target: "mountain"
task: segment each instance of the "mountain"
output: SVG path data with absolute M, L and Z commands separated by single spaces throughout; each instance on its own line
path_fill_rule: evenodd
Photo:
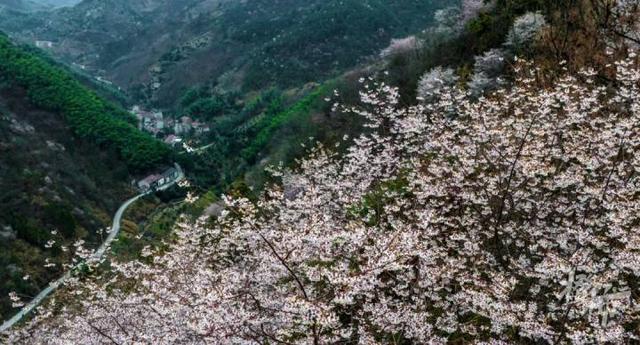
M 487 8 L 484 1 L 464 1 L 480 9 L 465 23 L 452 12 L 438 12 L 439 25 L 415 36 L 395 41 L 376 65 L 353 71 L 319 85 L 298 89 L 300 97 L 286 97 L 292 90 L 268 90 L 241 104 L 229 104 L 206 87 L 195 87 L 179 101 L 186 112 L 215 118 L 214 129 L 232 140 L 215 143 L 253 162 L 263 158 L 254 154 L 271 139 L 299 144 L 289 136 L 272 135 L 285 127 L 301 136 L 322 124 L 339 122 L 341 113 L 362 115 L 367 124 L 333 141 L 315 138 L 308 156 L 290 167 L 275 167 L 263 192 L 237 185 L 201 216 L 182 218 L 171 240 L 140 246 L 134 263 L 112 255 L 110 265 L 94 264 L 95 272 L 73 281 L 31 321 L 7 335 L 6 343 L 97 344 L 110 343 L 255 344 L 627 344 L 640 338 L 640 232 L 640 63 L 637 53 L 640 10 L 632 0 L 613 7 L 610 1 L 499 0 Z M 190 196 L 184 205 L 191 211 L 214 198 L 204 194 L 200 200 Z
M 44 10 L 48 8 L 48 6 L 42 3 L 34 1 L 28 0 L 0 0 L 0 11 L 9 10 L 13 11 L 26 12 L 41 10 Z
M 139 96 L 163 106 L 172 106 L 182 92 L 192 85 L 203 84 L 216 86 L 227 92 L 256 90 L 273 85 L 285 88 L 323 80 L 356 65 L 386 46 L 392 38 L 398 38 L 423 29 L 431 22 L 435 10 L 453 3 L 442 0 L 402 0 L 390 2 L 379 0 L 358 1 L 354 0 L 277 0 L 236 1 L 222 0 L 188 0 L 182 1 L 156 0 L 86 0 L 72 8 L 64 8 L 48 13 L 3 15 L 0 19 L 0 28 L 27 42 L 41 40 L 54 42 L 50 51 L 66 62 L 73 63 L 103 76 Z
M 0 35 L 0 281 L 0 319 L 6 318 L 11 310 L 8 294 L 15 291 L 24 296 L 33 296 L 64 270 L 61 264 L 69 262 L 71 253 L 67 250 L 79 239 L 91 246 L 99 242 L 101 237 L 98 231 L 110 225 L 112 215 L 122 201 L 135 192 L 130 185 L 131 173 L 152 167 L 161 161 L 153 158 L 155 150 L 162 150 L 164 145 L 141 133 L 129 121 L 128 114 L 83 84 L 72 74 L 36 50 L 15 45 L 5 36 Z M 141 154 L 147 162 L 139 165 L 135 156 Z
M 74 7 L 38 13 L 10 10 L 0 13 L 0 25 L 16 39 L 36 44 L 63 62 L 55 62 L 43 50 L 13 44 L 8 37 L 0 37 L 0 280 L 0 294 L 33 295 L 71 259 L 66 250 L 78 240 L 95 243 L 118 202 L 133 192 L 127 183 L 133 175 L 177 159 L 190 175 L 187 197 L 147 219 L 149 232 L 123 233 L 106 261 L 88 264 L 17 331 L 0 335 L 8 343 L 283 343 L 287 344 L 560 343 L 621 343 L 638 337 L 639 208 L 640 69 L 637 55 L 639 7 L 614 6 L 610 1 L 561 2 L 550 0 L 464 0 L 462 7 L 437 11 L 431 27 L 431 14 L 445 1 L 326 1 L 86 0 Z M 206 123 L 208 132 L 184 134 L 185 147 L 172 152 L 152 137 L 137 131 L 131 115 L 87 85 L 98 76 L 124 86 L 138 105 L 161 108 L 175 124 Z M 138 217 L 159 208 L 147 204 L 134 211 Z M 8 298 L 0 300 L 2 317 L 11 310 Z M 255 173 L 281 161 L 267 176 Z M 82 80 L 71 70 L 91 76 Z
M 200 187 L 208 189 L 213 185 L 222 190 L 238 180 L 242 180 L 249 169 L 254 171 L 248 179 L 255 187 L 260 184 L 263 166 L 281 160 L 290 162 L 301 152 L 300 143 L 311 137 L 333 140 L 343 135 L 351 120 L 335 118 L 324 100 L 339 83 L 333 79 L 359 66 L 378 63 L 380 51 L 394 39 L 420 32 L 432 23 L 435 11 L 446 6 L 456 6 L 459 1 L 429 0 L 368 1 L 345 0 L 284 0 L 272 1 L 186 0 L 180 1 L 158 0 L 86 0 L 73 7 L 42 13 L 0 15 L 0 27 L 22 42 L 45 41 L 44 48 L 55 57 L 83 72 L 99 76 L 122 87 L 136 103 L 163 110 L 176 120 L 186 115 L 207 124 L 212 131 L 196 140 L 196 144 L 211 148 L 198 156 L 179 156 L 180 162 Z

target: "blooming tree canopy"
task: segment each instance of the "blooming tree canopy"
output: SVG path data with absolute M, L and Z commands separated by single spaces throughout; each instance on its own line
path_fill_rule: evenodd
M 468 84 L 468 88 L 473 96 L 479 96 L 488 91 L 494 90 L 502 84 L 501 77 L 507 64 L 507 52 L 501 49 L 491 49 L 483 54 L 475 57 L 474 72 Z
M 508 35 L 505 45 L 516 52 L 528 46 L 533 41 L 540 31 L 546 24 L 545 18 L 542 14 L 538 13 L 529 12 L 517 18 L 516 19 Z
M 441 36 L 445 38 L 451 38 L 451 36 L 456 36 L 462 33 L 466 24 L 472 20 L 478 17 L 479 14 L 491 8 L 495 5 L 495 1 L 473 0 L 464 0 L 457 6 L 448 7 L 438 10 L 434 14 L 434 25 L 427 30 L 430 36 L 434 35 Z
M 459 79 L 455 72 L 452 68 L 444 68 L 439 66 L 425 73 L 419 81 L 417 93 L 419 98 L 424 101 L 431 101 L 437 98 L 440 93 L 446 88 L 450 88 L 454 86 Z
M 475 18 L 484 10 L 486 10 L 493 6 L 494 6 L 494 1 L 476 0 L 463 0 L 461 4 L 460 15 L 461 13 L 461 26 L 467 23 L 471 20 Z
M 404 38 L 398 39 L 392 39 L 391 44 L 380 53 L 380 57 L 387 58 L 413 51 L 416 51 L 422 47 L 422 43 L 419 39 L 412 35 Z
M 12 343 L 78 344 L 139 343 L 170 344 L 367 344 L 404 342 L 442 344 L 452 341 L 493 344 L 532 341 L 543 343 L 618 343 L 639 337 L 640 251 L 640 72 L 634 55 L 611 66 L 616 79 L 604 86 L 596 82 L 596 72 L 588 69 L 577 75 L 564 75 L 548 88 L 537 84 L 535 69 L 520 61 L 516 84 L 473 102 L 454 87 L 442 93 L 436 102 L 405 108 L 399 106 L 397 89 L 373 83 L 362 92 L 363 106 L 347 109 L 367 118 L 372 132 L 357 137 L 342 157 L 319 145 L 294 171 L 277 169 L 272 173 L 286 182 L 269 187 L 259 201 L 225 197 L 226 208 L 220 218 L 185 222 L 177 228 L 177 239 L 164 254 L 145 249 L 146 262 L 113 263 L 116 278 L 86 281 L 74 287 L 82 304 L 74 308 L 46 307 L 30 324 L 8 336 Z

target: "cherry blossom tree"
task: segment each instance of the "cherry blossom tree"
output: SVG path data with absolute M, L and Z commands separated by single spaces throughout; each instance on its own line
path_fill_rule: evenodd
M 485 11 L 495 5 L 495 1 L 475 0 L 463 0 L 461 6 L 460 15 L 461 13 L 461 24 L 463 25 L 467 23 L 471 20 L 475 18 L 483 11 Z
M 551 85 L 539 85 L 535 67 L 519 60 L 515 84 L 473 102 L 456 87 L 440 94 L 436 102 L 400 108 L 398 90 L 383 84 L 365 83 L 360 106 L 342 109 L 367 118 L 370 131 L 344 143 L 351 145 L 343 156 L 320 144 L 293 170 L 273 169 L 274 178 L 284 181 L 270 186 L 257 201 L 225 196 L 225 209 L 220 217 L 181 221 L 169 250 L 144 249 L 142 261 L 111 264 L 116 276 L 77 280 L 68 291 L 78 295 L 79 305 L 49 305 L 25 327 L 8 335 L 10 343 L 81 344 L 261 344 L 494 343 L 620 343 L 638 339 L 640 255 L 640 73 L 635 55 L 610 65 L 615 79 L 606 85 L 599 84 L 595 71 L 587 69 L 576 75 L 562 75 Z
M 546 24 L 545 18 L 542 14 L 530 12 L 519 17 L 515 20 L 507 38 L 505 45 L 513 51 L 517 52 L 523 50 L 531 44 L 541 30 Z
M 619 0 L 615 1 L 601 0 L 590 0 L 592 17 L 597 25 L 598 30 L 602 31 L 611 38 L 616 38 L 607 40 L 609 46 L 622 44 L 626 46 L 631 46 L 637 49 L 640 47 L 640 23 L 637 16 L 640 12 L 640 3 L 636 0 Z
M 401 54 L 405 54 L 409 52 L 416 51 L 422 47 L 423 43 L 419 39 L 412 35 L 401 39 L 392 39 L 390 45 L 381 52 L 380 55 L 381 58 L 389 58 Z
M 429 36 L 435 35 L 440 39 L 449 39 L 462 33 L 466 24 L 477 17 L 481 13 L 489 9 L 495 5 L 495 1 L 473 0 L 463 0 L 459 6 L 454 6 L 448 7 L 438 10 L 434 13 L 434 24 L 431 28 L 427 29 L 429 38 L 433 40 L 434 38 Z
M 438 97 L 438 96 L 444 89 L 453 87 L 459 79 L 454 70 L 450 68 L 444 68 L 439 66 L 425 73 L 420 80 L 418 84 L 418 91 L 417 89 L 418 98 L 424 101 L 431 101 Z
M 493 91 L 503 83 L 502 76 L 507 66 L 507 61 L 511 61 L 515 54 L 522 52 L 528 48 L 533 42 L 540 31 L 547 24 L 544 16 L 539 13 L 528 13 L 516 18 L 504 44 L 503 45 L 505 49 L 499 48 L 490 49 L 481 55 L 475 57 L 474 72 L 469 81 L 467 86 L 471 94 L 476 97 L 480 96 L 489 91 Z
M 501 76 L 504 72 L 507 65 L 508 53 L 502 49 L 491 49 L 483 54 L 475 57 L 474 72 L 468 84 L 468 89 L 470 90 L 471 94 L 477 97 L 485 93 L 485 92 L 494 90 L 502 84 Z

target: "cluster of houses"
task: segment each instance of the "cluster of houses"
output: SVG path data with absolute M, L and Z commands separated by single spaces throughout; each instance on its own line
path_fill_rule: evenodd
M 143 109 L 139 106 L 134 106 L 131 111 L 138 119 L 140 131 L 141 130 L 151 133 L 155 136 L 163 139 L 165 143 L 174 146 L 182 144 L 183 140 L 180 136 L 201 135 L 209 133 L 210 129 L 209 125 L 195 120 L 187 116 L 183 116 L 178 121 L 164 116 L 163 112 L 157 111 L 148 111 Z
M 135 115 L 138 120 L 139 126 L 140 129 L 148 132 L 153 134 L 157 136 L 158 134 L 166 128 L 167 122 L 165 121 L 163 113 L 155 111 L 156 112 L 147 111 L 142 109 L 138 106 L 134 106 L 131 111 Z
M 177 120 L 174 126 L 174 131 L 176 135 L 192 133 L 192 131 L 197 135 L 201 135 L 210 132 L 210 128 L 209 125 L 196 121 L 191 118 L 187 116 L 181 117 L 179 123 Z
M 148 176 L 142 180 L 138 181 L 137 185 L 140 190 L 144 192 L 158 188 L 175 180 L 180 176 L 180 172 L 175 168 L 170 168 L 161 173 L 157 174 L 153 174 Z

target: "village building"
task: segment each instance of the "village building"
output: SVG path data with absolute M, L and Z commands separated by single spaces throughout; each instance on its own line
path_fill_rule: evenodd
M 195 134 L 200 135 L 210 132 L 210 128 L 209 125 L 195 121 L 194 123 L 193 121 L 192 127 L 195 133 Z
M 160 180 L 161 176 L 159 175 L 151 175 L 143 179 L 138 182 L 138 188 L 143 191 L 145 191 L 149 190 Z
M 193 121 L 190 117 L 184 116 L 182 117 L 181 117 L 179 122 L 177 122 L 174 126 L 174 133 L 177 135 L 186 134 L 190 133 L 193 128 L 192 123 L 193 125 Z
M 161 137 L 161 133 L 174 132 L 162 140 L 169 145 L 175 146 L 182 143 L 180 136 L 191 135 L 203 135 L 210 132 L 211 128 L 208 124 L 197 121 L 188 116 L 183 116 L 175 120 L 171 118 L 165 118 L 163 112 L 159 111 L 148 111 L 143 109 L 139 106 L 133 106 L 130 111 L 137 118 L 139 125 L 139 129 L 153 134 L 157 137 Z
M 179 145 L 181 144 L 183 140 L 179 137 L 173 134 L 169 135 L 164 139 L 164 141 L 166 144 L 174 147 Z
M 182 135 L 188 133 L 188 131 L 182 124 L 178 122 L 179 123 L 175 123 L 174 128 L 174 133 L 178 135 Z
M 176 168 L 170 168 L 159 174 L 154 174 L 150 175 L 143 179 L 138 182 L 138 188 L 142 191 L 148 191 L 152 189 L 158 188 L 170 183 L 178 178 L 180 174 Z
M 175 168 L 170 168 L 168 169 L 162 173 L 162 177 L 160 181 L 160 186 L 171 182 L 179 177 L 179 173 L 177 169 Z
M 153 113 L 155 126 L 154 126 L 156 130 L 163 130 L 165 127 L 164 117 L 162 112 L 155 112 Z
M 166 128 L 164 116 L 162 112 L 157 111 L 153 112 L 144 110 L 138 106 L 134 106 L 131 111 L 135 115 L 138 120 L 139 124 L 139 129 L 152 133 L 156 135 Z
M 192 125 L 193 121 L 190 117 L 186 116 L 184 116 L 180 118 L 181 122 L 185 125 L 190 126 Z

